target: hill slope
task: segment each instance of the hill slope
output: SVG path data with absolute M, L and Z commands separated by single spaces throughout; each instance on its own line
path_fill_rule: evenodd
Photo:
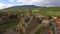
M 13 10 L 11 11 L 15 10 L 19 10 L 30 9 L 35 9 L 40 8 L 44 8 L 46 7 L 42 7 L 33 5 L 24 5 L 22 6 L 15 6 L 8 8 L 0 10 L 3 11 L 8 11 Z
M 0 14 L 2 12 L 6 12 L 7 11 L 13 13 L 19 13 L 17 14 L 23 13 L 29 9 L 32 9 L 32 12 L 35 13 L 40 13 L 44 15 L 56 15 L 60 14 L 60 7 L 44 7 L 31 5 L 24 5 L 22 6 L 15 6 L 8 8 L 0 10 Z

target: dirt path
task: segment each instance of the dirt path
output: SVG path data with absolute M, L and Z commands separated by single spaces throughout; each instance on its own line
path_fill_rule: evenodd
M 11 29 L 8 29 L 7 31 L 2 34 L 18 34 L 16 32 Z
M 40 28 L 41 24 L 39 24 L 29 33 L 31 34 L 35 34 L 36 31 Z

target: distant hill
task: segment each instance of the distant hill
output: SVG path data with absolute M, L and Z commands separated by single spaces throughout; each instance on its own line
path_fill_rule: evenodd
M 48 8 L 44 8 L 44 10 L 49 11 L 57 11 L 55 12 L 60 11 L 60 7 L 46 7 Z
M 13 9 L 11 8 L 16 9 L 21 9 L 24 8 L 22 9 L 26 8 L 24 9 L 28 8 L 32 8 L 30 9 L 35 8 L 41 8 L 39 6 L 31 5 L 24 5 L 20 6 L 15 6 L 3 9 L 4 10 L 9 9 Z
M 60 12 L 60 7 L 45 7 L 32 5 L 24 5 L 20 6 L 15 6 L 4 9 L 0 10 L 0 12 L 4 12 L 8 11 L 12 13 L 22 13 L 28 10 L 28 9 L 32 9 L 33 11 L 36 10 L 39 14 L 39 12 L 43 13 L 47 12 L 45 13 L 50 12 Z
M 1 12 L 10 11 L 22 11 L 28 9 L 35 9 L 46 8 L 46 7 L 37 6 L 33 5 L 23 5 L 21 6 L 15 6 L 7 8 L 0 10 L 0 12 L 3 11 Z

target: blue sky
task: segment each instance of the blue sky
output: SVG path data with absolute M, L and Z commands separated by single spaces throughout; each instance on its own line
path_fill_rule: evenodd
M 31 5 L 44 6 L 60 6 L 60 0 L 0 0 L 0 9 L 8 8 L 8 7 L 21 5 Z
M 9 4 L 18 5 L 23 3 L 21 2 L 17 2 L 17 0 L 0 0 L 1 3 L 5 4 Z

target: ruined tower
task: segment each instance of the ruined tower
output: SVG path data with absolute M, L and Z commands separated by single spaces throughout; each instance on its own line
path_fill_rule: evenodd
M 19 34 L 23 34 L 21 33 L 25 34 L 29 34 L 37 24 L 36 21 L 36 20 L 32 15 L 31 17 L 32 13 L 31 9 L 30 9 L 26 11 L 24 15 L 21 15 L 20 19 L 21 17 L 20 22 L 17 26 L 16 30 L 18 33 Z M 26 18 L 29 18 L 29 21 L 27 22 L 25 22 Z M 34 18 L 34 19 L 33 20 L 33 18 Z
M 27 9 L 26 13 L 25 11 L 25 16 L 29 16 L 28 17 L 32 15 L 32 10 L 31 9 Z

